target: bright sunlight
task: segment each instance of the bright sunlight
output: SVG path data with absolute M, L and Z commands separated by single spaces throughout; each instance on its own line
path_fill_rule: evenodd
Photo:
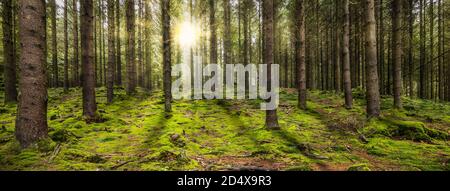
M 177 34 L 178 40 L 181 46 L 188 47 L 190 47 L 194 45 L 196 41 L 197 35 L 197 28 L 191 23 L 187 21 L 181 23 L 177 29 Z

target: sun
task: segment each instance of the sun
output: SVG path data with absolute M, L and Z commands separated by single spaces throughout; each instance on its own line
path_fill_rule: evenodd
M 178 28 L 177 33 L 178 40 L 181 46 L 188 47 L 190 47 L 194 45 L 196 41 L 197 35 L 196 27 L 191 23 L 187 21 L 181 23 Z

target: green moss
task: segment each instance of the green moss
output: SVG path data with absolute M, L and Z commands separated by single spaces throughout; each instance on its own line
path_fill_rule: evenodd
M 348 171 L 371 171 L 371 170 L 368 165 L 369 164 L 357 164 L 350 166 L 348 169 Z

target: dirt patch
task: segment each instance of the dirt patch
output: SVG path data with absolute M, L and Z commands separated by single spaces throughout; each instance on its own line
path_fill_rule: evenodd
M 275 171 L 279 171 L 284 169 L 289 166 L 286 162 L 282 161 L 275 161 L 263 159 L 255 157 L 225 156 L 214 158 L 207 158 L 202 156 L 194 157 L 201 165 L 205 170 L 212 170 L 235 171 L 245 171 L 249 170 L 250 171 L 254 170 L 256 171 L 260 170 Z

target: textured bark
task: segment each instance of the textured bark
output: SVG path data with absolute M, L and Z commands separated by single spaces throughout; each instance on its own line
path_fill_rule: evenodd
M 164 94 L 165 108 L 165 112 L 171 112 L 172 110 L 171 102 L 172 100 L 171 85 L 172 87 L 171 74 L 171 42 L 170 27 L 171 29 L 170 22 L 170 1 L 168 0 L 161 0 L 162 21 L 162 25 L 163 47 L 163 86 Z
M 14 34 L 13 20 L 14 18 L 13 13 L 12 0 L 4 0 L 3 3 L 3 34 L 4 68 L 4 80 L 5 94 L 4 103 L 13 103 L 17 102 L 17 98 L 18 94 L 16 86 L 17 81 L 16 70 L 16 60 L 14 52 L 14 37 L 13 32 Z
M 420 82 L 419 89 L 419 97 L 423 99 L 427 98 L 426 97 L 426 91 L 425 64 L 425 56 L 426 52 L 425 47 L 425 31 L 424 18 L 425 18 L 423 13 L 424 9 L 424 0 L 420 0 L 420 6 L 419 4 L 420 12 L 419 10 L 420 21 L 419 26 L 420 24 L 420 39 L 420 49 L 419 62 L 420 66 L 419 79 L 419 84 Z
M 210 64 L 216 64 L 218 63 L 217 56 L 217 30 L 215 14 L 215 1 L 217 0 L 209 0 L 209 8 L 210 13 L 209 18 L 210 30 L 211 34 L 210 39 Z
M 296 13 L 295 11 L 296 19 L 295 23 L 296 25 L 296 35 L 295 33 L 296 39 L 296 62 L 298 66 L 297 69 L 298 81 L 297 86 L 298 84 L 298 108 L 305 110 L 306 108 L 307 95 L 306 80 L 306 75 L 305 52 L 305 29 L 304 0 L 296 0 Z
M 117 47 L 116 54 L 117 52 L 116 64 L 116 75 L 115 80 L 116 85 L 121 86 L 122 84 L 122 69 L 121 52 L 122 54 L 121 47 L 120 28 L 120 21 L 121 17 L 120 10 L 120 0 L 116 0 L 116 23 L 116 41 Z
M 73 86 L 78 87 L 80 84 L 79 64 L 79 39 L 78 16 L 79 18 L 77 7 L 77 0 L 73 0 L 73 20 L 72 18 L 73 26 L 73 63 L 72 74 L 73 74 L 72 78 L 73 82 Z
M 143 72 L 144 74 L 143 53 L 143 45 L 142 38 L 143 32 L 142 34 L 143 27 L 142 23 L 143 19 L 143 5 L 142 0 L 138 0 L 138 19 L 139 23 L 137 27 L 138 29 L 138 65 L 137 69 L 138 85 L 140 87 L 144 87 L 144 77 Z
M 47 90 L 46 61 L 46 57 L 45 53 L 46 47 L 46 6 L 44 0 L 36 0 L 32 1 L 26 0 L 19 0 L 19 35 L 20 47 L 22 51 L 20 55 L 19 74 L 19 91 L 20 93 L 19 98 L 15 135 L 22 147 L 27 147 L 47 136 L 48 132 L 47 117 L 47 103 L 48 99 Z
M 224 8 L 224 38 L 223 44 L 224 42 L 224 49 L 223 60 L 224 64 L 231 64 L 231 54 L 232 52 L 231 47 L 232 43 L 231 32 L 231 9 L 230 0 L 223 0 Z
M 343 1 L 335 1 L 335 26 L 336 24 L 335 33 L 335 59 L 334 78 L 335 86 L 334 88 L 336 92 L 341 92 L 341 38 L 341 29 L 339 26 L 341 22 L 340 21 L 339 11 L 339 7 L 342 2 Z
M 344 86 L 345 102 L 345 106 L 348 110 L 352 108 L 352 86 L 350 70 L 350 53 L 349 46 L 350 42 L 349 38 L 350 32 L 350 19 L 349 4 L 349 0 L 343 0 L 344 19 L 342 43 L 343 43 L 342 49 L 343 57 L 343 70 L 344 72 L 343 76 Z
M 151 49 L 152 51 L 151 40 L 151 30 L 150 32 L 152 18 L 151 14 L 151 10 L 148 2 L 145 2 L 145 6 L 144 4 L 145 10 L 145 20 L 144 18 L 145 24 L 145 31 L 144 29 L 145 38 L 144 36 L 145 42 L 145 77 L 144 75 L 145 85 L 147 91 L 151 91 L 153 87 L 152 86 L 152 56 Z
M 274 41 L 274 7 L 273 0 L 263 0 L 263 17 L 264 39 L 264 52 L 263 59 L 264 59 L 263 63 L 267 65 L 268 69 L 267 74 L 269 77 L 267 81 L 268 87 L 270 90 L 271 82 L 271 65 L 274 64 L 274 47 L 273 49 Z M 266 118 L 265 122 L 268 129 L 275 130 L 280 129 L 278 121 L 277 110 L 267 110 L 266 113 Z
M 365 33 L 366 37 L 365 41 L 366 61 L 366 87 L 367 115 L 369 118 L 376 117 L 380 117 L 380 98 L 377 69 L 377 61 L 376 38 L 376 24 L 374 10 L 374 0 L 365 0 L 365 9 L 366 7 L 365 13 L 366 29 Z
M 55 0 L 50 0 L 51 19 L 52 43 L 51 42 L 52 50 L 52 79 L 53 81 L 52 86 L 54 87 L 58 87 L 59 85 L 59 81 L 58 64 L 58 60 L 57 41 L 57 31 L 56 14 L 57 10 L 56 9 L 56 5 Z
M 402 24 L 401 19 L 402 21 L 402 1 L 397 1 L 397 0 L 392 2 L 393 9 L 392 18 L 393 28 L 392 26 L 393 38 L 393 59 L 394 63 L 393 64 L 394 72 L 393 76 L 394 86 L 393 91 L 394 89 L 394 107 L 398 109 L 402 108 L 401 96 L 402 90 L 402 53 L 402 34 L 401 30 Z
M 112 103 L 114 94 L 114 83 L 115 61 L 116 54 L 115 50 L 115 30 L 114 9 L 115 11 L 114 4 L 114 0 L 108 0 L 108 53 L 108 59 L 107 74 L 106 78 L 107 82 L 107 101 L 108 103 Z
M 93 21 L 94 17 L 93 12 L 93 0 L 80 0 L 80 4 L 81 6 L 80 11 L 81 21 L 80 19 L 81 33 L 81 58 L 82 66 L 83 104 L 83 114 L 87 119 L 87 121 L 95 120 L 97 116 L 96 113 L 97 109 L 95 93 L 96 80 L 95 79 L 95 64 L 93 61 L 94 54 L 93 43 L 94 45 L 93 36 L 94 30 L 93 25 Z
M 69 54 L 68 47 L 69 49 L 68 40 L 68 0 L 64 0 L 64 41 L 64 79 L 63 83 L 64 91 L 68 91 L 69 87 L 69 67 L 68 54 Z
M 136 82 L 137 84 L 136 75 L 135 50 L 135 11 L 134 7 L 135 5 L 135 1 L 133 0 L 126 0 L 126 14 L 127 36 L 127 56 L 126 54 L 127 60 L 126 68 L 127 70 L 127 87 L 126 89 L 128 94 L 134 94 L 136 90 Z

